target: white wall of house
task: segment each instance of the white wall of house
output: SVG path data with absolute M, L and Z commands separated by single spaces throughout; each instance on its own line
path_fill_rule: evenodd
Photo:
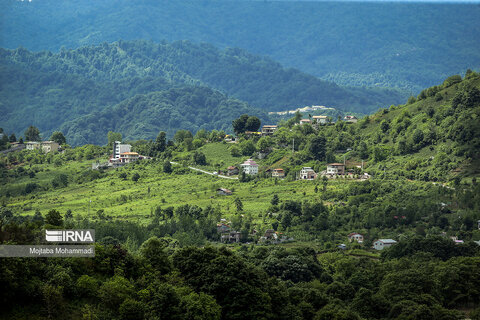
M 395 242 L 397 241 L 390 241 L 390 239 L 384 240 L 386 239 L 381 239 L 383 240 L 379 240 L 374 243 L 374 249 L 378 250 L 382 250 L 391 246 L 397 243 Z
M 120 141 L 115 141 L 114 144 L 113 154 L 113 158 L 118 159 L 120 158 L 122 153 L 131 152 L 131 145 L 127 144 L 121 144 Z

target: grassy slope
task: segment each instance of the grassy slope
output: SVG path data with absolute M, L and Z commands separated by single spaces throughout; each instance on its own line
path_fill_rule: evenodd
M 391 126 L 394 122 L 394 119 L 400 116 L 402 113 L 407 112 L 411 115 L 411 123 L 410 128 L 422 128 L 425 121 L 428 121 L 425 114 L 427 107 L 433 107 L 436 113 L 442 111 L 450 106 L 453 98 L 457 92 L 459 87 L 467 83 L 480 89 L 480 78 L 477 77 L 442 89 L 439 93 L 443 96 L 443 100 L 438 100 L 434 97 L 428 97 L 410 104 L 403 105 L 391 108 L 385 113 L 381 110 L 370 116 L 370 122 L 361 131 L 362 138 L 367 139 L 372 137 L 381 132 L 381 122 L 385 120 L 389 121 Z M 454 163 L 455 162 L 459 165 L 451 173 L 452 178 L 456 173 L 461 172 L 463 178 L 470 180 L 472 176 L 480 176 L 480 159 L 474 159 L 468 162 L 464 160 L 464 157 L 456 156 L 452 151 L 455 144 L 450 138 L 432 145 L 426 146 L 415 152 L 405 155 L 390 157 L 388 161 L 381 163 L 382 166 L 386 164 L 387 169 L 394 170 L 399 167 L 403 167 L 407 161 L 413 161 L 419 163 L 435 157 L 440 152 L 446 152 Z M 381 141 L 384 145 L 391 148 L 395 148 L 395 141 L 391 139 L 387 141 Z M 435 128 L 440 133 L 443 130 L 438 124 Z M 362 161 L 353 156 L 352 161 Z M 432 165 L 429 161 L 428 165 Z
M 105 214 L 115 217 L 141 221 L 150 215 L 151 209 L 157 206 L 167 207 L 188 204 L 193 204 L 203 207 L 210 205 L 220 207 L 227 219 L 236 212 L 234 202 L 235 197 L 239 197 L 243 201 L 245 214 L 254 218 L 257 223 L 261 223 L 260 215 L 267 211 L 273 194 L 277 193 L 281 200 L 320 200 L 320 193 L 314 194 L 314 183 L 306 181 L 296 181 L 292 182 L 280 181 L 276 184 L 270 179 L 259 182 L 241 183 L 234 180 L 228 180 L 198 173 L 190 173 L 183 175 L 160 173 L 160 165 L 153 163 L 142 166 L 127 166 L 122 169 L 107 171 L 104 177 L 94 181 L 82 184 L 70 183 L 67 187 L 42 191 L 29 195 L 11 198 L 8 204 L 14 211 L 30 215 L 39 210 L 44 214 L 51 209 L 56 209 L 64 213 L 69 208 L 74 214 L 87 215 L 89 200 L 91 200 L 90 215 L 95 215 L 96 210 L 105 209 Z M 35 182 L 42 186 L 49 185 L 52 178 L 52 172 L 59 173 L 66 173 L 74 171 L 88 170 L 92 161 L 82 162 L 70 162 L 59 168 L 50 164 L 33 166 L 42 167 L 45 171 L 37 173 L 36 177 L 32 179 L 27 176 L 18 179 L 8 184 L 2 192 L 8 189 L 22 188 L 27 182 Z M 234 190 L 234 196 L 221 196 L 216 194 L 216 188 L 224 187 Z M 330 183 L 329 188 L 344 188 L 348 182 L 339 181 Z M 133 172 L 138 172 L 142 178 L 137 182 L 133 182 L 130 178 Z M 119 172 L 128 172 L 127 180 L 119 179 Z M 210 149 L 219 148 L 223 144 L 213 144 Z M 122 196 L 126 197 L 126 201 L 122 200 Z

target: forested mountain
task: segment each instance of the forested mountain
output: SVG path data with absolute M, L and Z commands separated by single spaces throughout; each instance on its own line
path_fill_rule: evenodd
M 215 0 L 199 1 L 194 0 L 180 1 L 147 1 L 137 0 L 99 1 L 93 0 L 60 2 L 52 0 L 32 1 L 5 0 L 1 3 L 2 21 L 2 34 L 0 46 L 13 49 L 22 46 L 32 50 L 58 50 L 62 47 L 75 48 L 87 45 L 120 40 L 144 39 L 157 41 L 188 40 L 211 43 L 220 47 L 240 47 L 256 54 L 268 55 L 284 64 L 323 78 L 347 85 L 394 86 L 417 91 L 438 83 L 451 74 L 462 73 L 468 68 L 480 68 L 480 26 L 478 19 L 480 8 L 477 4 L 401 3 L 385 2 L 273 1 L 219 1 Z
M 101 111 L 95 112 L 65 123 L 59 128 L 69 139 L 70 143 L 76 145 L 88 143 L 103 144 L 107 142 L 107 131 L 121 132 L 125 140 L 154 139 L 160 130 L 165 131 L 171 138 L 177 130 L 186 129 L 195 132 L 200 129 L 230 131 L 232 120 L 246 113 L 254 113 L 264 121 L 269 118 L 266 113 L 250 107 L 245 103 L 235 99 L 229 98 L 219 92 L 206 87 L 195 87 L 194 86 L 155 92 L 130 98 L 113 107 L 109 107 Z
M 200 45 L 185 41 L 159 44 L 143 41 L 120 42 L 70 50 L 62 50 L 58 53 L 44 52 L 34 53 L 22 48 L 14 50 L 0 49 L 0 75 L 3 81 L 0 90 L 1 104 L 0 125 L 7 131 L 21 135 L 28 126 L 34 124 L 47 134 L 58 128 L 65 122 L 118 103 L 137 94 L 143 94 L 175 87 L 195 85 L 210 86 L 236 98 L 246 101 L 253 106 L 271 111 L 288 107 L 321 104 L 358 112 L 370 112 L 383 106 L 402 101 L 402 94 L 394 90 L 376 89 L 344 88 L 293 69 L 286 69 L 270 59 L 253 55 L 239 49 L 220 50 L 205 44 Z M 93 142 L 80 139 L 79 143 Z

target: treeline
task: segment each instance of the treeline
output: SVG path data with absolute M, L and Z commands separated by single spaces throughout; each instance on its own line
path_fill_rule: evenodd
M 272 2 L 252 1 L 202 1 L 185 1 L 178 3 L 167 1 L 148 2 L 123 0 L 112 3 L 100 3 L 96 1 L 87 1 L 59 4 L 55 1 L 29 2 L 6 2 L 1 9 L 5 14 L 4 22 L 5 36 L 1 39 L 0 46 L 11 48 L 22 46 L 36 51 L 45 50 L 59 51 L 62 47 L 76 48 L 124 39 L 150 39 L 157 42 L 189 39 L 193 41 L 211 43 L 219 47 L 240 47 L 256 54 L 267 55 L 284 64 L 323 78 L 347 85 L 379 86 L 408 88 L 412 92 L 417 92 L 440 81 L 448 74 L 464 72 L 466 67 L 479 68 L 479 31 L 478 22 L 479 8 L 473 3 L 451 4 L 437 3 L 357 2 L 353 3 L 314 1 L 276 1 Z M 68 22 L 70 27 L 63 29 L 63 24 Z
M 478 306 L 480 295 L 477 289 L 480 284 L 478 245 L 455 246 L 451 240 L 435 237 L 404 239 L 400 244 L 384 252 L 381 260 L 349 256 L 340 251 L 332 250 L 320 254 L 309 248 L 286 249 L 279 247 L 255 246 L 242 246 L 235 252 L 224 247 L 219 249 L 209 246 L 202 248 L 190 247 L 167 236 L 157 237 L 159 230 L 141 227 L 132 223 L 109 222 L 108 232 L 111 236 L 102 236 L 107 222 L 99 222 L 76 220 L 66 214 L 64 218 L 53 210 L 44 218 L 39 214 L 31 218 L 16 216 L 7 210 L 1 209 L 1 242 L 12 244 L 32 243 L 43 236 L 43 228 L 93 226 L 98 231 L 95 258 L 3 258 L 0 266 L 1 300 L 4 307 L 1 312 L 3 318 L 10 319 L 35 316 L 40 319 L 155 319 L 159 317 L 171 319 L 402 319 L 462 319 L 466 316 L 457 308 Z M 161 211 L 176 216 L 192 216 L 204 212 L 209 216 L 215 215 L 214 211 L 203 211 L 193 207 L 184 207 L 173 212 L 169 209 Z M 470 312 L 470 319 L 479 319 L 480 308 Z M 137 235 L 147 239 L 141 243 L 135 243 Z M 117 240 L 118 234 L 127 241 Z

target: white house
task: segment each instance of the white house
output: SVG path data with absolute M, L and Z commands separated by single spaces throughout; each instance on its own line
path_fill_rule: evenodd
M 343 120 L 349 123 L 357 123 L 358 121 L 358 119 L 354 116 L 349 115 L 345 116 Z
M 57 142 L 53 141 L 44 141 L 40 142 L 36 141 L 29 141 L 25 143 L 27 151 L 28 150 L 35 150 L 40 149 L 44 152 L 46 153 L 55 151 L 59 151 L 58 150 L 60 146 Z
M 378 250 L 382 250 L 385 248 L 387 248 L 397 243 L 398 242 L 392 239 L 380 239 L 375 242 L 374 243 L 374 249 Z
M 317 173 L 310 167 L 303 167 L 301 171 L 300 172 L 300 179 L 308 180 L 312 180 L 316 178 L 317 177 Z
M 350 242 L 357 241 L 355 242 L 362 243 L 364 239 L 363 235 L 362 235 L 358 233 L 350 233 L 348 236 Z
M 53 141 L 44 141 L 41 143 L 42 151 L 46 153 L 54 151 L 58 151 L 58 150 L 60 146 L 57 142 Z
M 41 147 L 41 143 L 37 141 L 29 141 L 25 143 L 27 151 L 28 150 L 33 150 L 40 149 Z
M 345 165 L 341 163 L 329 163 L 331 164 L 327 164 L 327 169 L 326 173 L 328 174 L 335 175 L 342 174 L 342 176 L 345 172 Z
M 115 141 L 113 145 L 113 159 L 119 159 L 123 153 L 127 153 L 131 152 L 131 145 L 127 144 L 121 144 L 121 142 L 119 141 Z
M 326 124 L 327 122 L 327 118 L 328 120 L 327 116 L 313 116 L 313 121 L 319 124 Z
M 241 165 L 242 168 L 245 173 L 245 174 L 252 175 L 257 175 L 258 173 L 258 164 L 254 161 L 252 159 L 248 159 L 242 164 Z

